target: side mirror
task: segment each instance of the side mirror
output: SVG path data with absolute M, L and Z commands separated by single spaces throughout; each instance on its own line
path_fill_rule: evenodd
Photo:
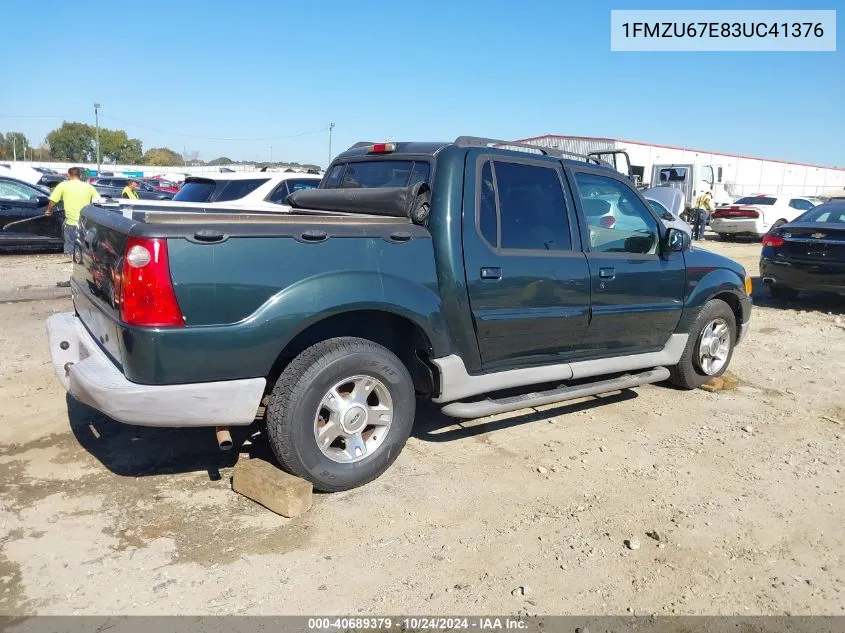
M 664 238 L 664 252 L 680 252 L 689 248 L 691 242 L 690 237 L 688 234 L 681 230 L 676 228 L 668 228 Z
M 35 200 L 37 208 L 38 207 L 43 207 L 47 206 L 49 202 L 49 198 L 48 197 L 43 195 L 38 195 Z

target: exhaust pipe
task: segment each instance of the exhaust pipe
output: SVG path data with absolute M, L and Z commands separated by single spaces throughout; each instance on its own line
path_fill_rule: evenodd
M 216 436 L 219 447 L 221 451 L 227 451 L 231 450 L 233 446 L 233 442 L 228 427 L 216 427 Z

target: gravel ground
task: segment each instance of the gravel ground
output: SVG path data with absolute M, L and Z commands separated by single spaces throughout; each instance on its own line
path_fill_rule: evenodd
M 810 296 L 788 304 L 774 304 L 757 286 L 750 338 L 736 351 L 731 369 L 741 382 L 735 391 L 683 392 L 657 386 L 458 424 L 429 408 L 422 411 L 415 433 L 395 465 L 375 483 L 350 492 L 317 496 L 312 510 L 297 519 L 283 519 L 231 491 L 229 481 L 235 456 L 218 452 L 212 430 L 161 430 L 123 426 L 67 399 L 51 370 L 43 323 L 50 313 L 70 309 L 69 298 L 54 288 L 69 272 L 64 256 L 0 257 L 0 336 L 5 353 L 0 361 L 0 614 L 268 614 L 355 613 L 726 614 L 845 614 L 845 548 L 842 445 L 845 438 L 845 320 L 843 299 Z M 756 275 L 760 244 L 709 242 L 706 247 L 736 258 Z M 256 436 L 250 451 L 263 454 L 266 445 Z M 243 430 L 234 439 L 242 442 L 253 430 Z

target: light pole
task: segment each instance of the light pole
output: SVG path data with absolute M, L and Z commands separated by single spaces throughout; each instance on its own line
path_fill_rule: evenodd
M 97 170 L 97 174 L 99 175 L 101 166 L 100 161 L 100 149 L 99 132 L 98 111 L 100 107 L 100 103 L 94 102 L 95 119 L 96 139 L 96 148 Z
M 270 162 L 272 165 L 273 159 L 273 147 L 271 146 L 269 146 L 270 154 Z
M 335 125 L 332 121 L 329 125 L 329 154 L 327 166 L 331 163 L 332 155 L 332 130 L 334 129 Z

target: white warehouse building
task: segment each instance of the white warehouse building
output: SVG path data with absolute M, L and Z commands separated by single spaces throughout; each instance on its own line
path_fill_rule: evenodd
M 619 139 L 594 137 L 550 135 L 519 139 L 521 142 L 583 154 L 596 151 L 625 150 L 630 157 L 631 173 L 639 183 L 654 186 L 668 182 L 652 182 L 666 179 L 666 166 L 683 165 L 694 165 L 696 174 L 703 167 L 707 180 L 712 179 L 714 196 L 718 203 L 730 202 L 742 196 L 760 193 L 789 196 L 819 196 L 845 190 L 845 168 L 770 159 Z M 698 195 L 706 185 L 694 178 L 688 195 Z

